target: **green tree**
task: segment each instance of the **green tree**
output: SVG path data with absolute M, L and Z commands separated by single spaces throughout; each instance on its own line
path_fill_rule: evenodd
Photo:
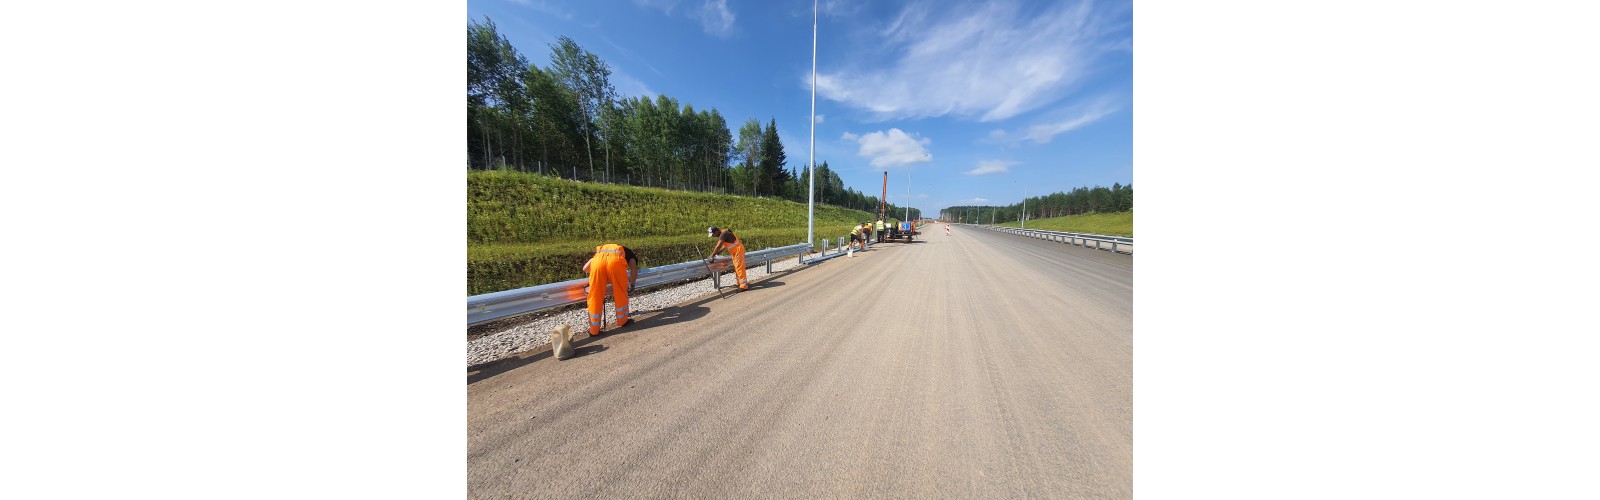
M 739 131 L 739 138 L 737 143 L 734 147 L 734 158 L 741 166 L 750 171 L 748 190 L 749 194 L 757 195 L 762 194 L 763 182 L 755 172 L 759 171 L 758 165 L 762 158 L 763 140 L 762 128 L 757 119 L 751 118 L 742 125 Z
M 786 155 L 783 150 L 782 143 L 775 126 L 775 119 L 771 119 L 762 136 L 762 147 L 759 164 L 759 172 L 768 190 L 765 194 L 779 196 L 783 195 L 781 188 L 790 177 L 786 167 Z
M 532 136 L 536 140 L 541 169 L 549 168 L 559 176 L 558 166 L 571 166 L 582 160 L 580 140 L 577 134 L 578 101 L 576 96 L 567 88 L 554 79 L 550 72 L 542 70 L 535 66 L 529 66 L 522 76 L 532 107 Z
M 611 106 L 616 97 L 616 92 L 609 81 L 610 67 L 596 55 L 584 49 L 567 36 L 559 36 L 557 43 L 551 45 L 552 68 L 558 79 L 578 96 L 580 120 L 579 125 L 582 131 L 592 179 L 596 179 L 593 162 L 593 150 L 590 140 L 593 124 L 597 120 L 600 109 Z
M 490 168 L 493 159 L 506 153 L 508 138 L 516 135 L 513 129 L 521 122 L 517 115 L 520 110 L 522 87 L 517 75 L 529 65 L 505 36 L 499 34 L 492 20 L 486 17 L 483 23 L 469 21 L 467 37 L 469 160 L 479 160 L 479 167 Z

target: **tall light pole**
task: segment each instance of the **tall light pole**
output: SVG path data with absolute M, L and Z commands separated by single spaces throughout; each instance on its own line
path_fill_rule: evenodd
M 1021 229 L 1026 229 L 1026 185 L 1024 184 L 1023 194 L 1022 209 L 1022 213 L 1020 217 L 1020 221 Z
M 815 175 L 816 171 L 815 160 L 815 127 L 816 121 L 815 116 L 817 29 L 817 1 L 814 0 L 813 11 L 814 16 L 813 23 L 813 60 L 811 90 L 811 111 L 809 164 L 811 168 L 808 185 L 808 246 L 814 245 L 814 221 Z
M 1022 229 L 1025 229 L 1026 203 L 1026 184 L 1022 184 L 1023 190 L 1023 194 L 1022 209 L 1019 215 L 1019 223 L 1022 227 Z M 1012 182 L 1021 184 L 1016 179 Z

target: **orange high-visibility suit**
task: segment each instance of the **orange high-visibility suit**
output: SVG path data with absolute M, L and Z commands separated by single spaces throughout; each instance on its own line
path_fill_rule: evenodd
M 630 284 L 629 267 L 625 257 L 625 248 L 619 244 L 609 243 L 597 247 L 595 255 L 585 266 L 589 273 L 589 285 L 587 305 L 590 335 L 599 335 L 602 326 L 603 308 L 607 284 L 611 284 L 618 326 L 624 326 L 629 322 L 628 289 Z
M 721 230 L 719 236 L 719 246 L 726 249 L 731 257 L 737 280 L 738 287 L 742 290 L 749 290 L 747 282 L 745 260 L 745 248 L 741 240 L 729 230 Z

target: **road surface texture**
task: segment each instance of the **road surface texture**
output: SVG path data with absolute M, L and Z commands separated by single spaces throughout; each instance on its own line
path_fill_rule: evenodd
M 614 498 L 618 497 L 767 498 L 1012 498 L 1021 497 L 1124 498 L 1132 496 L 1132 256 L 958 226 L 948 238 L 940 225 L 928 227 L 924 243 L 877 245 L 869 251 L 770 276 L 743 293 L 735 289 L 647 314 L 637 323 L 593 339 L 577 333 L 577 357 L 557 362 L 546 350 L 468 371 L 468 493 L 471 498 Z

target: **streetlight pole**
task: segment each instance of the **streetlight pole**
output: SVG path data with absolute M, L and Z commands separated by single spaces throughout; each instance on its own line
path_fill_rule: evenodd
M 812 107 L 811 114 L 809 163 L 811 168 L 808 185 L 808 225 L 807 240 L 808 246 L 814 245 L 815 233 L 814 226 L 815 176 L 816 172 L 815 157 L 815 130 L 816 60 L 817 34 L 817 2 L 814 0 L 813 45 L 813 60 L 811 94 Z
M 1022 184 L 1023 188 L 1023 193 L 1022 210 L 1019 214 L 1019 223 L 1022 229 L 1025 229 L 1026 203 L 1026 184 Z M 1017 179 L 1012 181 L 1015 183 L 1018 183 Z

